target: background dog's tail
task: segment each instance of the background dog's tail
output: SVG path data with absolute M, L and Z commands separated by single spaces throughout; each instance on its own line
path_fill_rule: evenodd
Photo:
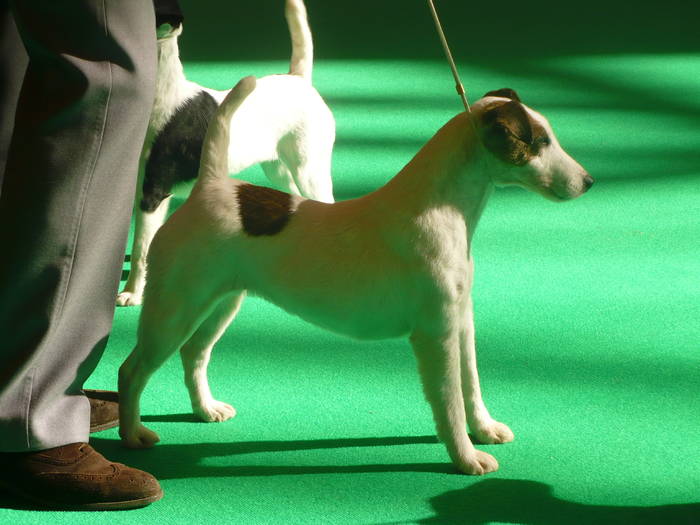
M 229 172 L 228 153 L 230 138 L 230 127 L 233 114 L 239 108 L 246 98 L 256 88 L 256 78 L 251 75 L 240 80 L 232 90 L 225 97 L 208 126 L 203 145 L 199 170 L 198 183 L 204 183 L 208 180 L 227 177 Z
M 308 23 L 306 7 L 303 0 L 286 0 L 285 14 L 289 28 L 292 44 L 292 53 L 290 67 L 290 74 L 300 76 L 311 81 L 313 64 L 313 44 L 311 32 Z

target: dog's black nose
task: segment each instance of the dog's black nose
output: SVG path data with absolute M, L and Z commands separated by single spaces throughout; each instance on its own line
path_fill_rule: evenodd
M 590 187 L 594 184 L 594 180 L 590 175 L 586 175 L 583 180 L 583 181 L 585 188 L 586 191 L 590 189 Z

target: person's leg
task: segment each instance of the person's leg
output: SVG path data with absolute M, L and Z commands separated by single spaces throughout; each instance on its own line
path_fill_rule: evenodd
M 0 0 L 0 134 L 0 194 L 2 190 L 2 183 L 9 146 L 14 124 L 15 110 L 27 65 L 28 58 L 15 24 L 10 8 L 8 0 Z
M 0 264 L 0 433 L 0 489 L 53 507 L 106 510 L 144 506 L 163 496 L 159 484 L 150 474 L 107 460 L 87 444 L 90 427 L 90 405 L 80 389 L 101 356 L 110 328 L 133 196 L 138 159 L 152 103 L 155 71 L 155 29 L 151 0 L 79 0 L 67 3 L 50 0 L 0 0 L 0 23 L 5 30 L 0 41 L 0 69 L 6 89 L 0 93 L 0 169 L 4 166 L 0 199 L 0 244 L 5 249 Z M 27 54 L 22 49 L 9 12 L 13 15 Z
M 136 170 L 153 98 L 156 59 L 154 15 L 151 0 L 84 0 L 65 3 L 52 0 L 10 0 L 10 5 L 30 60 L 16 109 L 15 124 L 0 195 L 0 245 L 5 255 L 0 260 L 0 422 L 0 452 L 39 450 L 89 440 L 89 404 L 80 389 L 101 356 L 110 330 L 136 180 Z

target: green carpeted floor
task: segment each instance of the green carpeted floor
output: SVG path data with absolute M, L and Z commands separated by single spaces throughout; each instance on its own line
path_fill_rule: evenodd
M 92 443 L 109 457 L 148 470 L 160 478 L 166 498 L 145 509 L 120 513 L 40 512 L 3 500 L 0 523 L 72 525 L 103 523 L 221 524 L 382 523 L 700 524 L 700 100 L 700 53 L 577 54 L 512 60 L 462 62 L 459 68 L 473 100 L 489 89 L 515 87 L 524 102 L 548 116 L 563 146 L 598 180 L 590 192 L 574 202 L 555 204 L 519 189 L 498 189 L 487 209 L 475 238 L 477 347 L 485 399 L 494 416 L 509 424 L 517 436 L 512 444 L 479 447 L 498 457 L 500 471 L 478 479 L 457 474 L 435 437 L 430 411 L 423 398 L 412 354 L 407 341 L 358 342 L 325 332 L 251 298 L 213 353 L 209 376 L 215 395 L 237 407 L 237 418 L 217 425 L 197 422 L 191 415 L 178 358 L 173 358 L 154 376 L 143 398 L 144 422 L 161 434 L 162 442 L 150 451 L 126 451 L 119 446 L 116 429 L 97 434 Z M 447 67 L 441 60 L 397 60 L 317 60 L 314 82 L 335 113 L 338 139 L 333 161 L 336 197 L 343 200 L 374 190 L 396 173 L 440 126 L 460 110 Z M 109 348 L 88 387 L 115 388 L 117 368 L 133 346 L 139 308 L 119 308 Z M 188 76 L 211 87 L 227 88 L 243 75 L 286 72 L 287 61 L 268 62 L 188 62 Z M 266 183 L 258 168 L 243 174 L 251 181 Z

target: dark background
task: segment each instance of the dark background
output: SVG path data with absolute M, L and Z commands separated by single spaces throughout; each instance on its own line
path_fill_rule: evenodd
M 545 56 L 581 53 L 683 52 L 700 49 L 699 8 L 696 2 L 564 2 L 551 0 L 520 2 L 501 0 L 488 3 L 445 0 L 435 2 L 457 60 L 474 60 L 495 55 L 530 58 L 540 55 Z M 368 1 L 306 0 L 315 43 L 316 59 L 369 58 L 435 58 L 442 55 L 426 2 L 422 0 L 382 0 Z M 182 56 L 184 61 L 202 61 L 280 59 L 280 42 L 288 44 L 286 24 L 282 14 L 283 0 L 236 0 L 224 2 L 181 0 L 185 16 L 185 32 L 182 38 Z

